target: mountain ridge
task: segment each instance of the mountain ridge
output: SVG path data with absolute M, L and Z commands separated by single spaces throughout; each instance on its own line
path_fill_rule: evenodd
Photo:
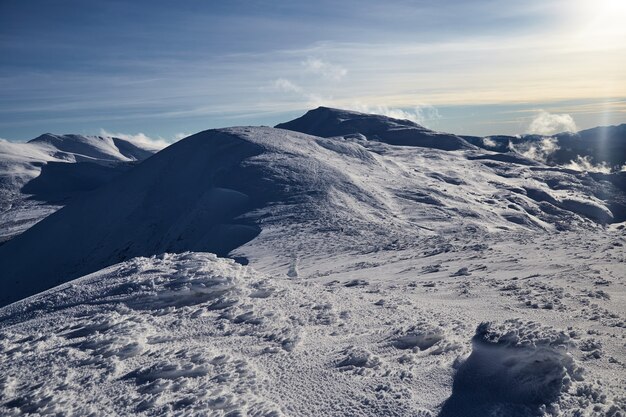
M 0 266 L 12 288 L 13 299 L 3 298 L 5 303 L 129 258 L 171 252 L 199 251 L 257 261 L 265 256 L 259 254 L 285 245 L 284 234 L 300 235 L 299 241 L 307 241 L 317 254 L 343 250 L 367 251 L 396 246 L 412 246 L 415 239 L 434 234 L 439 228 L 453 225 L 488 230 L 550 230 L 556 228 L 597 227 L 617 220 L 606 203 L 596 195 L 600 185 L 582 174 L 583 183 L 572 174 L 546 169 L 523 159 L 500 161 L 474 147 L 454 152 L 434 148 L 391 145 L 375 140 L 325 138 L 270 127 L 235 127 L 203 131 L 174 144 L 90 192 L 77 196 L 71 203 L 0 247 Z M 288 240 L 282 252 L 289 257 L 307 256 L 299 244 Z M 34 264 L 18 260 L 30 253 L 38 253 L 38 262 Z M 551 187 L 552 183 L 565 184 L 565 188 Z
M 323 137 L 348 136 L 362 135 L 365 139 L 383 142 L 392 145 L 426 147 L 450 151 L 454 150 L 469 149 L 475 148 L 459 136 L 432 131 L 410 120 L 390 118 L 386 116 L 369 114 L 326 107 L 320 107 L 309 111 L 304 115 L 289 122 L 278 124 L 276 128 L 292 130 Z
M 60 207 L 77 195 L 95 189 L 156 152 L 156 148 L 147 144 L 137 143 L 124 139 L 100 136 L 66 135 L 44 134 L 28 142 L 20 143 L 0 141 L 0 242 L 11 239 Z

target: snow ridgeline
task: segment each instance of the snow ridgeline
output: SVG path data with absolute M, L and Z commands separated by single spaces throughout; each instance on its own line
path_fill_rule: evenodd
M 576 348 L 567 334 L 534 323 L 512 320 L 499 324 L 482 324 L 477 328 L 471 349 L 442 320 L 425 311 L 407 311 L 414 324 L 401 327 L 390 319 L 398 307 L 382 309 L 383 302 L 371 303 L 362 310 L 364 295 L 381 296 L 363 284 L 348 282 L 340 289 L 281 277 L 269 278 L 230 260 L 201 252 L 133 259 L 0 309 L 0 414 L 9 416 L 18 415 L 175 415 L 258 416 L 347 414 L 361 416 L 389 415 L 450 416 L 621 416 L 619 405 L 608 405 L 599 387 L 584 383 L 582 369 L 567 352 Z M 445 390 L 447 376 L 455 378 L 451 394 Z M 372 307 L 381 318 L 372 317 Z M 580 414 L 593 409 L 599 413 Z
M 19 234 L 50 214 L 76 196 L 99 187 L 130 168 L 135 163 L 141 161 L 156 153 L 159 149 L 151 144 L 104 136 L 62 135 L 55 135 L 47 133 L 26 143 L 0 141 L 0 243 Z
M 261 222 L 268 225 L 278 223 L 293 230 L 301 225 L 313 225 L 311 232 L 326 228 L 337 228 L 350 224 L 353 231 L 364 227 L 384 233 L 383 204 L 356 180 L 340 169 L 343 159 L 366 160 L 365 168 L 376 162 L 372 156 L 350 144 L 331 144 L 329 140 L 270 128 L 231 128 L 201 132 L 171 146 L 104 186 L 67 206 L 0 247 L 0 267 L 5 273 L 3 279 L 13 287 L 1 297 L 0 303 L 5 304 L 54 286 L 68 280 L 136 256 L 147 256 L 167 252 L 202 251 L 224 255 L 259 235 Z M 18 261 L 27 252 L 38 254 L 38 263 Z
M 238 127 L 201 132 L 176 143 L 95 190 L 84 195 L 0 247 L 0 266 L 7 291 L 0 296 L 0 306 L 135 256 L 149 256 L 167 252 L 203 251 L 280 265 L 282 257 L 299 258 L 304 265 L 307 257 L 350 251 L 361 253 L 414 246 L 425 236 L 469 228 L 481 233 L 534 230 L 547 231 L 598 227 L 616 219 L 606 198 L 620 198 L 608 185 L 557 170 L 526 163 L 523 157 L 515 161 L 502 161 L 471 148 L 452 151 L 410 146 L 397 146 L 354 138 L 322 138 L 286 130 L 263 127 Z M 397 132 L 395 121 L 377 118 L 391 132 Z M 38 253 L 37 262 L 29 262 L 31 253 Z

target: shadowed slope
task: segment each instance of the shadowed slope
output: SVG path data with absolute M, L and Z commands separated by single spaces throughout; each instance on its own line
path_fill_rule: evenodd
M 360 135 L 369 140 L 382 142 L 393 145 L 424 147 L 445 150 L 457 150 L 474 148 L 463 139 L 455 135 L 439 133 L 425 128 L 411 121 L 392 118 L 380 115 L 368 114 L 324 107 L 319 108 L 309 111 L 301 117 L 288 122 L 277 125 L 276 127 L 324 137 Z
M 351 210 L 330 201 L 331 194 L 344 192 L 366 198 L 365 193 L 359 192 L 346 176 L 324 162 L 332 152 L 319 145 L 314 137 L 267 128 L 235 128 L 201 132 L 171 146 L 105 186 L 76 200 L 0 248 L 0 269 L 3 273 L 4 296 L 1 303 L 10 302 L 103 267 L 132 257 L 166 252 L 197 251 L 213 252 L 223 256 L 258 234 L 257 220 L 259 216 L 268 216 L 277 221 L 283 219 L 293 224 L 314 219 L 324 223 L 322 212 L 328 209 L 336 218 L 341 211 Z M 242 219 L 236 216 L 271 204 L 271 212 Z M 345 217 L 358 221 L 359 213 L 351 213 Z M 37 262 L 27 261 L 35 254 Z
M 159 148 L 146 143 L 137 143 L 123 139 L 101 136 L 65 135 L 44 134 L 26 143 L 0 142 L 0 242 L 11 238 L 27 229 L 68 202 L 70 198 L 103 185 L 119 174 L 128 170 L 134 164 L 147 158 L 155 153 Z

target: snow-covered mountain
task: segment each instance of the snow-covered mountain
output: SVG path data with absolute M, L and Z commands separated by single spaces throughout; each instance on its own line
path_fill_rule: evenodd
M 309 111 L 301 117 L 285 123 L 278 124 L 276 127 L 324 137 L 351 137 L 384 142 L 395 145 L 427 147 L 446 150 L 467 149 L 476 147 L 500 153 L 516 153 L 553 166 L 567 166 L 584 160 L 582 167 L 592 171 L 619 171 L 626 166 L 626 124 L 615 126 L 598 127 L 574 133 L 566 132 L 551 136 L 533 135 L 528 134 L 516 136 L 499 135 L 486 137 L 462 136 L 433 131 L 408 120 L 395 119 L 383 116 L 325 107 L 319 107 Z
M 140 161 L 147 158 L 160 149 L 158 146 L 143 142 L 139 143 L 124 139 L 107 136 L 87 136 L 71 134 L 65 135 L 57 135 L 46 133 L 26 143 L 52 151 L 55 157 L 75 162 L 95 161 L 99 162 Z
M 147 143 L 137 143 L 128 140 L 103 136 L 61 135 L 45 134 L 25 143 L 0 141 L 0 241 L 4 241 L 22 232 L 47 215 L 55 211 L 71 197 L 77 194 L 94 189 L 105 183 L 118 174 L 127 170 L 133 163 L 144 160 L 160 149 Z
M 515 151 L 529 156 L 533 156 L 551 165 L 571 167 L 579 164 L 582 169 L 607 173 L 611 172 L 618 172 L 626 167 L 626 124 L 615 126 L 598 127 L 573 133 L 569 132 L 560 133 L 552 136 L 530 135 L 510 136 L 470 137 L 466 136 L 462 137 L 469 142 L 482 148 L 498 152 L 508 152 Z
M 425 128 L 411 121 L 391 118 L 385 116 L 368 114 L 345 110 L 322 107 L 318 107 L 299 118 L 285 123 L 278 124 L 276 128 L 286 129 L 323 137 L 337 137 L 362 138 L 382 142 L 393 145 L 415 146 L 446 150 L 470 149 L 474 147 L 457 135 L 435 132 Z
M 11 285 L 2 302 L 12 301 L 129 258 L 170 252 L 203 251 L 225 256 L 262 233 L 252 244 L 252 249 L 240 248 L 237 256 L 248 258 L 264 247 L 269 252 L 285 244 L 283 233 L 300 234 L 296 244 L 281 251 L 296 257 L 335 252 L 337 247 L 364 250 L 393 244 L 403 246 L 443 228 L 468 226 L 487 231 L 526 229 L 552 230 L 612 223 L 615 219 L 610 204 L 599 198 L 611 184 L 600 184 L 587 177 L 583 183 L 575 175 L 543 168 L 521 157 L 505 161 L 472 149 L 452 152 L 424 147 L 399 147 L 375 141 L 315 137 L 280 129 L 250 127 L 207 131 L 192 136 L 168 148 L 102 187 L 78 199 L 0 248 L 0 266 Z M 15 261 L 30 252 L 39 254 L 37 263 Z M 302 241 L 310 242 L 308 250 L 297 249 Z
M 617 416 L 626 411 L 622 378 L 626 361 L 622 333 L 626 325 L 624 257 L 625 192 L 602 176 L 549 165 L 515 151 L 497 152 L 471 143 L 465 138 L 430 131 L 411 122 L 322 107 L 278 127 L 238 127 L 203 131 L 170 146 L 87 193 L 77 194 L 61 209 L 1 246 L 0 373 L 0 414 L 64 413 L 103 415 L 408 415 L 450 417 L 473 416 Z M 53 186 L 42 182 L 39 193 Z

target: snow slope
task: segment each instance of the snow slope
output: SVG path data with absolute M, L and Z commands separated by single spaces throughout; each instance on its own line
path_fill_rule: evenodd
M 447 151 L 420 141 L 402 147 L 359 132 L 322 137 L 267 127 L 241 127 L 203 131 L 165 149 L 90 192 L 77 196 L 63 208 L 0 247 L 2 303 L 0 310 L 0 415 L 210 415 L 305 416 L 320 415 L 458 417 L 508 416 L 523 417 L 622 416 L 626 414 L 626 300 L 624 191 L 602 176 L 553 167 L 514 152 L 498 153 L 470 145 Z M 365 126 L 376 125 L 379 131 L 416 130 L 402 121 L 356 114 Z M 345 121 L 355 113 L 326 109 L 326 117 Z M 43 194 L 51 185 L 34 182 Z
M 136 256 L 148 256 L 166 252 L 205 251 L 224 256 L 237 248 L 236 257 L 272 263 L 295 262 L 301 257 L 322 256 L 340 251 L 370 251 L 385 247 L 405 247 L 413 245 L 414 241 L 450 228 L 469 228 L 486 231 L 535 229 L 548 230 L 598 226 L 615 220 L 610 209 L 595 193 L 602 188 L 590 178 L 530 165 L 522 159 L 518 163 L 494 161 L 487 155 L 472 150 L 451 152 L 428 148 L 393 146 L 374 141 L 314 137 L 281 129 L 244 127 L 201 132 L 171 146 L 95 191 L 81 197 L 0 248 L 0 267 L 4 272 L 3 283 L 9 289 L 2 298 L 2 303 L 11 302 L 71 279 Z M 39 254 L 37 263 L 24 261 L 33 252 Z M 284 240 L 286 234 L 292 235 L 295 239 Z
M 73 278 L 131 257 L 189 250 L 216 252 L 223 255 L 256 236 L 260 230 L 254 220 L 265 215 L 260 212 L 248 219 L 235 219 L 239 215 L 272 204 L 272 216 L 268 221 L 289 221 L 292 228 L 303 222 L 319 222 L 321 227 L 340 224 L 342 220 L 357 225 L 359 221 L 366 223 L 371 216 L 341 206 L 348 201 L 355 206 L 377 206 L 379 202 L 328 162 L 341 158 L 319 144 L 313 137 L 265 128 L 240 128 L 203 132 L 171 146 L 105 186 L 77 200 L 14 239 L 0 247 L 0 267 L 4 272 L 4 282 L 13 286 L 2 299 L 14 300 L 57 284 L 69 277 Z M 17 257 L 26 253 L 38 253 L 39 263 L 16 262 Z
M 76 162 L 93 160 L 102 161 L 139 161 L 147 158 L 160 149 L 157 145 L 154 146 L 144 143 L 139 144 L 128 140 L 106 136 L 87 136 L 71 134 L 65 135 L 57 135 L 46 133 L 26 143 L 53 150 L 56 156 L 61 158 L 74 159 Z
M 487 138 L 462 136 L 465 140 L 481 148 L 499 152 L 510 152 L 515 150 L 521 153 L 532 154 L 551 165 L 571 166 L 572 162 L 579 163 L 583 161 L 587 162 L 587 169 L 596 170 L 601 169 L 607 171 L 619 172 L 626 164 L 626 124 L 621 125 L 598 127 L 573 133 L 569 132 L 560 133 L 552 136 L 531 135 L 509 136 L 491 136 Z
M 27 229 L 35 223 L 56 210 L 74 195 L 96 188 L 130 167 L 133 162 L 140 161 L 154 154 L 158 149 L 143 143 L 139 144 L 123 139 L 99 136 L 65 135 L 45 134 L 26 143 L 19 143 L 0 141 L 0 241 L 7 240 Z
M 625 355 L 624 340 L 626 286 L 619 262 L 624 262 L 624 252 L 614 243 L 626 244 L 623 232 L 589 232 L 548 236 L 534 232 L 472 239 L 472 235 L 462 231 L 445 237 L 449 248 L 437 252 L 436 237 L 423 241 L 418 248 L 332 256 L 319 263 L 302 267 L 296 279 L 286 271 L 268 275 L 210 254 L 189 253 L 132 259 L 0 310 L 0 413 L 7 416 L 34 413 L 45 415 L 224 415 L 295 416 L 340 415 L 375 416 L 620 416 L 626 411 L 624 378 Z

